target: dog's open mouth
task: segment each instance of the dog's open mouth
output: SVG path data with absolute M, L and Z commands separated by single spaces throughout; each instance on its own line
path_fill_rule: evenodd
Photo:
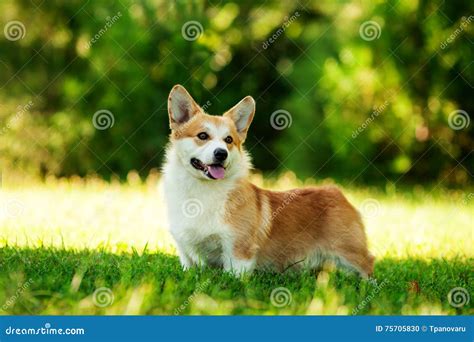
M 224 178 L 225 174 L 225 167 L 221 164 L 217 163 L 208 165 L 196 158 L 192 158 L 190 162 L 193 167 L 198 170 L 203 171 L 204 174 L 208 177 L 212 179 L 220 179 Z

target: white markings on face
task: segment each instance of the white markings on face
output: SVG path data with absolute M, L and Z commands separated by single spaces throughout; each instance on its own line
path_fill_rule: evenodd
M 242 159 L 241 151 L 236 147 L 229 149 L 227 143 L 223 140 L 231 134 L 231 127 L 229 127 L 229 122 L 223 120 L 217 125 L 212 122 L 204 121 L 201 132 L 206 132 L 209 136 L 208 140 L 203 144 L 196 143 L 196 137 L 189 137 L 176 140 L 175 145 L 178 156 L 185 168 L 196 177 L 208 180 L 210 179 L 201 171 L 194 168 L 190 163 L 191 158 L 196 158 L 208 165 L 216 163 L 214 156 L 214 151 L 218 148 L 224 149 L 228 152 L 228 156 L 224 163 L 225 170 L 225 178 L 231 178 L 238 173 L 240 167 L 240 163 Z
M 214 157 L 214 151 L 219 148 L 226 150 L 228 153 L 227 145 L 224 141 L 225 137 L 229 136 L 229 128 L 224 124 L 216 126 L 212 123 L 206 122 L 204 125 L 206 131 L 210 137 L 209 142 L 204 145 L 205 148 L 202 155 L 203 159 L 199 158 L 200 159 L 207 164 L 211 164 L 215 162 Z M 227 164 L 227 160 L 224 164 L 225 165 Z

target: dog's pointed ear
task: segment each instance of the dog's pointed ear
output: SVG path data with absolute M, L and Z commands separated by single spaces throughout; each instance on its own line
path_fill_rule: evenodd
M 175 85 L 172 89 L 169 95 L 168 100 L 168 111 L 170 123 L 170 128 L 174 129 L 178 126 L 186 122 L 190 119 L 196 114 L 200 111 L 200 107 L 194 100 L 184 87 L 180 85 Z
M 243 99 L 237 104 L 225 113 L 224 116 L 229 117 L 233 120 L 240 138 L 244 141 L 246 137 L 248 129 L 253 119 L 255 112 L 256 105 L 254 99 L 250 96 L 248 96 Z

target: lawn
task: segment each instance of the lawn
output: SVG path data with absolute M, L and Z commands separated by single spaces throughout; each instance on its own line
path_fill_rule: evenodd
M 328 265 L 319 271 L 281 274 L 258 272 L 244 279 L 236 279 L 220 270 L 205 268 L 182 272 L 171 238 L 166 229 L 167 224 L 156 175 L 142 182 L 132 173 L 126 183 L 113 182 L 109 183 L 93 178 L 64 180 L 48 179 L 44 182 L 29 182 L 4 186 L 0 193 L 0 314 L 291 314 L 472 314 L 472 301 L 466 301 L 473 289 L 474 250 L 473 245 L 474 191 L 415 187 L 403 190 L 390 186 L 379 188 L 343 187 L 350 200 L 362 211 L 366 225 L 371 249 L 376 256 L 375 281 L 361 280 L 354 275 L 341 272 Z M 265 181 L 258 174 L 252 181 L 267 188 L 282 189 L 315 183 L 311 180 L 303 184 L 290 175 Z M 458 294 L 447 298 L 453 288 L 464 288 Z

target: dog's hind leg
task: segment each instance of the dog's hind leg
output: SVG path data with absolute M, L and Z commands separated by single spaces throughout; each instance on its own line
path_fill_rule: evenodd
M 349 243 L 343 244 L 339 243 L 335 245 L 330 253 L 337 258 L 338 258 L 342 265 L 351 267 L 357 271 L 363 278 L 367 278 L 372 275 L 373 271 L 374 263 L 374 257 L 370 253 L 365 245 L 365 241 L 362 243 L 356 239 Z

